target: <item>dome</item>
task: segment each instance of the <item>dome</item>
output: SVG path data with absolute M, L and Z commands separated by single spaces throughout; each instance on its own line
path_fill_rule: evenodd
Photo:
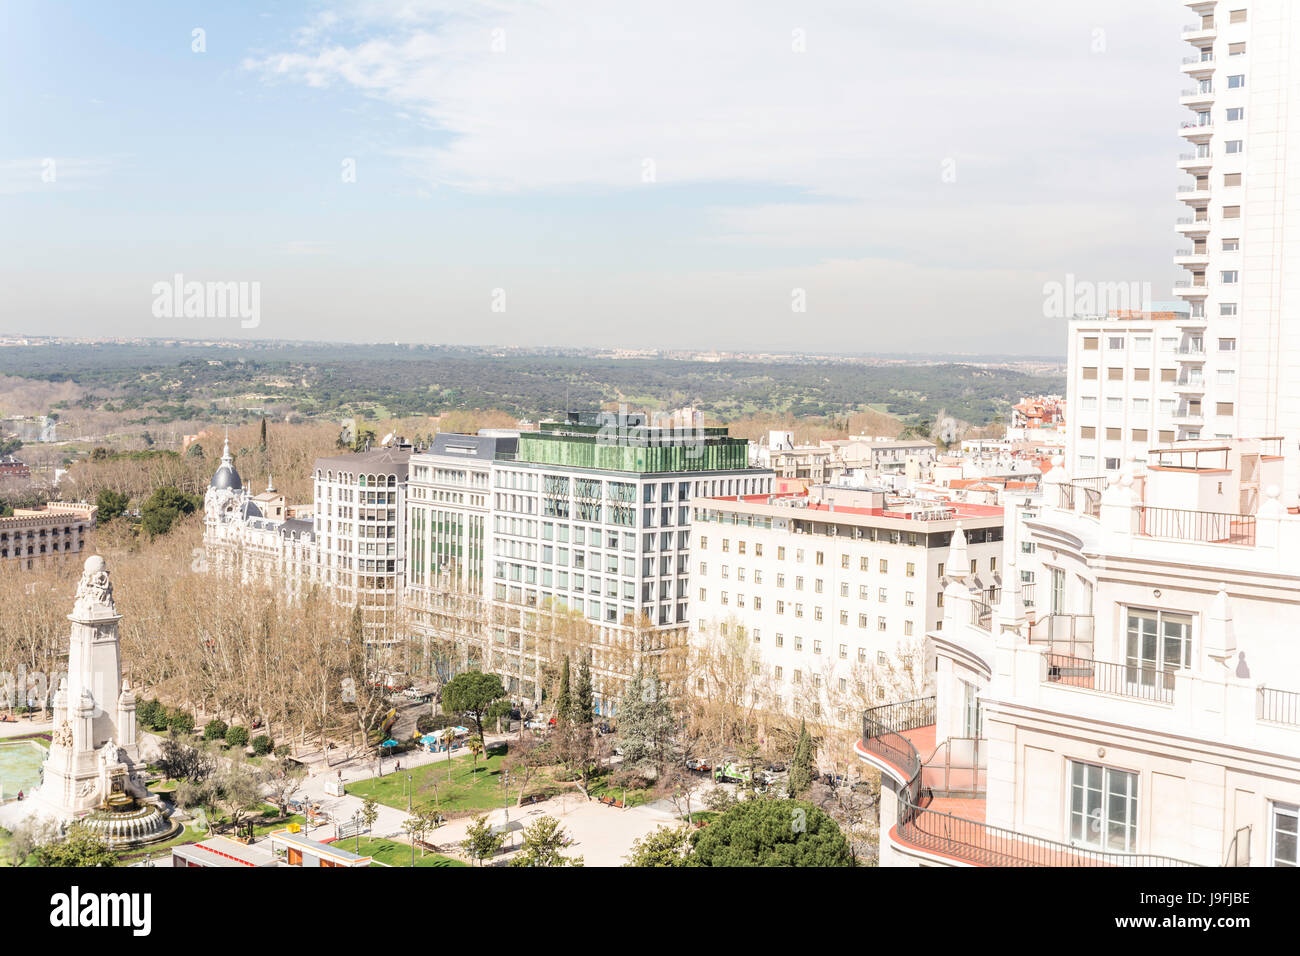
M 238 473 L 232 465 L 223 464 L 215 473 L 210 483 L 210 488 L 221 490 L 221 489 L 238 490 L 242 489 L 242 481 Z
M 229 490 L 236 491 L 242 489 L 242 481 L 233 464 L 233 459 L 230 454 L 228 437 L 224 445 L 221 463 L 210 482 L 210 488 L 217 490 Z

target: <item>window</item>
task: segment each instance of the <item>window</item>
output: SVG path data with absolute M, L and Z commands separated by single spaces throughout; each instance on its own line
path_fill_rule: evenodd
M 1108 427 L 1106 430 L 1106 440 L 1111 441 L 1117 441 L 1122 439 L 1122 428 Z
M 1224 284 L 1236 284 L 1238 281 L 1238 272 L 1235 270 L 1223 270 L 1221 273 L 1221 282 Z
M 1121 367 L 1108 367 L 1108 380 L 1115 381 L 1122 381 L 1124 377 L 1124 369 Z
M 1097 380 L 1098 376 L 1097 375 L 1098 369 L 1095 367 L 1083 367 L 1083 380 Z
M 1120 469 L 1120 459 L 1117 457 L 1107 457 L 1104 459 L 1105 465 L 1105 470 L 1110 471 L 1114 471 Z
M 1125 341 L 1122 336 L 1108 336 L 1108 349 L 1113 350 L 1124 350 Z
M 1065 573 L 1062 569 L 1050 568 L 1051 578 L 1050 614 L 1064 614 L 1064 593 Z
M 1148 441 L 1148 430 L 1135 428 L 1131 430 L 1131 435 L 1132 441 L 1144 443 Z
M 1235 369 L 1217 369 L 1217 384 L 1221 386 L 1232 386 L 1235 382 Z
M 1163 430 L 1159 430 L 1159 441 L 1162 443 L 1172 443 L 1175 439 L 1175 432 L 1172 430 Z
M 1150 372 L 1149 368 L 1134 368 L 1134 380 L 1138 382 L 1146 382 L 1150 380 Z
M 1192 619 L 1190 615 L 1139 608 L 1129 608 L 1127 612 L 1126 663 L 1126 681 L 1139 687 L 1161 686 L 1172 689 L 1174 670 L 1191 667 L 1192 639 L 1191 631 Z
M 1097 350 L 1099 340 L 1097 336 L 1085 336 L 1083 340 L 1083 346 L 1084 350 Z
M 845 644 L 840 644 L 838 653 L 840 659 L 848 659 L 848 646 Z
M 1230 11 L 1229 18 L 1229 22 L 1234 24 L 1239 23 L 1243 23 L 1247 21 L 1247 10 L 1243 8 Z
M 906 573 L 905 571 L 907 577 L 915 577 L 916 564 L 912 562 L 908 562 L 906 565 Z
M 1121 397 L 1108 397 L 1106 400 L 1106 413 L 1122 413 L 1123 400 Z
M 1246 43 L 1242 42 L 1229 43 L 1229 56 L 1233 56 L 1244 55 L 1246 52 Z
M 880 574 L 888 573 L 888 563 L 887 559 L 880 559 L 879 561 L 878 570 Z
M 1095 411 L 1097 407 L 1097 396 L 1080 396 L 1080 409 L 1084 411 Z
M 1225 317 L 1232 316 L 1236 316 L 1238 313 L 1238 308 L 1236 303 L 1230 303 L 1224 302 L 1220 304 L 1220 315 Z
M 1233 238 L 1228 239 L 1223 239 L 1222 244 L 1222 250 L 1226 252 L 1232 252 L 1239 251 L 1239 239 Z
M 1224 175 L 1224 187 L 1241 187 L 1241 173 L 1230 173 Z
M 1221 352 L 1232 352 L 1236 350 L 1236 338 L 1218 338 L 1218 350 Z
M 1227 109 L 1226 114 L 1227 121 L 1232 122 L 1241 121 L 1244 117 L 1244 108 L 1237 107 Z M 1239 182 L 1234 185 L 1239 185 Z
M 1270 862 L 1272 866 L 1297 867 L 1300 863 L 1297 854 L 1297 835 L 1300 828 L 1300 807 L 1275 802 L 1272 806 L 1270 846 Z
M 1096 435 L 1096 429 L 1092 426 L 1081 426 L 1080 431 L 1080 439 L 1095 439 Z
M 1146 415 L 1149 411 L 1149 398 L 1134 398 L 1132 401 L 1132 408 L 1134 413 Z
M 1244 74 L 1228 75 L 1228 89 L 1237 89 L 1244 88 L 1246 84 L 1246 79 Z
M 1071 842 L 1117 852 L 1134 852 L 1136 848 L 1137 808 L 1137 774 L 1070 760 L 1070 775 L 1069 838 Z
M 1229 416 L 1233 415 L 1233 402 L 1216 402 L 1216 414 L 1220 416 Z

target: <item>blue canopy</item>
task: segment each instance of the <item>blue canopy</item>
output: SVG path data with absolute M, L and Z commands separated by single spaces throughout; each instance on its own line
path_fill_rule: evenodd
M 391 738 L 389 738 L 382 743 L 381 746 L 386 748 L 390 747 L 394 747 L 398 745 L 397 741 Z

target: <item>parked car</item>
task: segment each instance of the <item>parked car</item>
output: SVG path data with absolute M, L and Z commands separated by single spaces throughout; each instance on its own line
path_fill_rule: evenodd
M 541 718 L 533 718 L 526 721 L 524 725 L 526 729 L 537 730 L 546 730 L 550 726 L 546 721 Z
M 766 764 L 764 768 L 767 772 L 775 774 L 783 773 L 788 769 L 784 763 L 777 761 L 773 761 Z
M 712 767 L 709 761 L 702 758 L 691 758 L 685 761 L 686 769 L 693 772 L 702 773 L 707 773 L 711 771 Z

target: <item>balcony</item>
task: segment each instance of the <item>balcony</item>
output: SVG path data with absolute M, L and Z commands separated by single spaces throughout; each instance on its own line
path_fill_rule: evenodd
M 1180 201 L 1191 203 L 1204 203 L 1209 201 L 1211 197 L 1210 188 L 1191 185 L 1177 186 L 1176 198 Z
M 1185 122 L 1179 127 L 1178 134 L 1194 142 L 1207 142 L 1214 135 L 1214 127 L 1212 123 L 1205 123 Z
M 1187 217 L 1183 217 L 1176 220 L 1176 231 L 1186 235 L 1191 234 L 1204 234 L 1208 233 L 1211 227 L 1210 220 L 1208 216 Z
M 1106 485 L 1107 480 L 1105 476 L 1100 476 L 1073 480 L 1058 486 L 1058 507 L 1070 511 L 1077 511 L 1089 517 L 1098 518 L 1100 514 L 1101 497 Z
M 935 698 L 931 697 L 874 708 L 863 713 L 863 735 L 857 746 L 859 755 L 902 784 L 897 789 L 897 820 L 887 837 L 902 853 L 916 852 L 943 864 L 979 866 L 1110 866 L 1133 867 L 1196 865 L 1164 856 L 1107 852 L 1023 834 L 985 823 L 984 777 L 982 741 L 972 738 L 952 739 L 935 748 Z M 933 748 L 930 759 L 923 760 L 920 753 Z
M 1215 21 L 1212 20 L 1208 23 L 1186 25 L 1182 28 L 1181 37 L 1184 41 L 1195 42 L 1212 41 L 1217 35 L 1217 27 Z
M 1044 670 L 1042 679 L 1044 683 L 1083 689 L 1097 693 L 1142 700 L 1163 704 L 1172 704 L 1174 695 L 1174 672 L 1158 670 L 1154 668 L 1112 663 L 1060 654 L 1043 654 Z
M 1045 645 L 1050 653 L 1073 657 L 1091 659 L 1093 655 L 1095 622 L 1092 615 L 1051 613 L 1030 623 L 1028 640 L 1031 645 Z
M 1183 425 L 1200 425 L 1204 423 L 1204 418 L 1199 406 L 1181 406 L 1176 408 L 1171 417 L 1175 423 Z
M 1213 54 L 1202 54 L 1194 56 L 1184 57 L 1182 62 L 1181 71 L 1187 74 L 1197 76 L 1211 74 L 1215 67 Z
M 1212 88 L 1202 89 L 1195 88 L 1182 90 L 1179 99 L 1179 105 L 1191 107 L 1197 106 L 1207 106 L 1212 104 L 1214 100 L 1214 92 Z
M 1174 283 L 1173 291 L 1175 295 L 1194 298 L 1208 296 L 1209 288 L 1207 281 L 1202 278 L 1189 280 L 1179 280 Z
M 1212 165 L 1214 159 L 1207 148 L 1202 152 L 1180 154 L 1177 163 L 1178 169 L 1190 172 L 1201 170 L 1208 170 Z
M 1195 249 L 1180 249 L 1175 254 L 1174 260 L 1175 264 L 1187 267 L 1203 267 L 1208 264 L 1210 257 L 1207 249 L 1203 249 L 1199 250 Z
M 1177 351 L 1178 361 L 1195 363 L 1204 361 L 1206 356 L 1205 349 L 1203 343 L 1193 342 L 1179 347 Z
M 1256 519 L 1254 515 L 1200 511 L 1139 505 L 1136 534 L 1147 537 L 1200 543 L 1237 545 L 1251 547 L 1256 545 Z

